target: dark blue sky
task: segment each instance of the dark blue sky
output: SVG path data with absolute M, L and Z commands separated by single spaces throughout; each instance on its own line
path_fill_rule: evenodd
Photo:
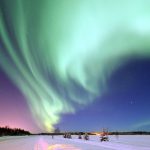
M 84 131 L 85 129 L 90 130 L 99 130 L 103 127 L 107 127 L 111 130 L 122 130 L 126 131 L 133 130 L 146 130 L 150 131 L 150 124 L 144 122 L 150 121 L 150 108 L 149 110 L 150 102 L 150 91 L 149 93 L 150 87 L 150 60 L 146 59 L 133 59 L 127 63 L 116 70 L 110 77 L 107 81 L 107 87 L 105 91 L 101 96 L 97 98 L 95 102 L 73 115 L 64 115 L 64 116 L 59 126 L 63 129 L 73 130 L 72 129 L 76 130 L 80 129 Z M 139 124 L 145 124 L 143 125 L 137 125 Z

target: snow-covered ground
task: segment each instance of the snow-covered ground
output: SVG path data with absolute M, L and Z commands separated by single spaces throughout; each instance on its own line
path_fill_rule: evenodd
M 114 136 L 109 136 L 110 141 L 108 142 L 100 142 L 99 140 L 99 136 L 90 136 L 90 140 L 88 141 L 78 139 L 77 136 L 72 136 L 72 139 L 65 139 L 61 136 L 54 136 L 53 140 L 51 136 L 34 136 L 14 137 L 0 137 L 0 150 L 150 150 L 150 136 L 148 135 L 132 135 L 128 136 L 124 135 L 125 136 L 119 136 L 118 139 Z

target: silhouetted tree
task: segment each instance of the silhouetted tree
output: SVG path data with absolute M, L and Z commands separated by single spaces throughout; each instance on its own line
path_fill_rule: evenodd
M 12 129 L 7 126 L 3 127 L 0 127 L 0 136 L 4 136 L 8 135 L 12 136 L 13 135 L 29 135 L 32 134 L 28 131 L 22 130 L 24 129 L 16 128 Z

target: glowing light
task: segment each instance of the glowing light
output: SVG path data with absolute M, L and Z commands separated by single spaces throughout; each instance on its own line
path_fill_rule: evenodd
M 102 134 L 102 132 L 94 132 L 91 134 L 97 135 L 98 136 Z
M 59 122 L 61 114 L 66 113 L 74 113 L 78 106 L 82 107 L 88 104 L 94 100 L 95 96 L 100 95 L 105 85 L 105 80 L 115 68 L 123 63 L 128 57 L 135 56 L 150 56 L 149 47 L 150 49 L 150 18 L 150 8 L 149 10 L 150 1 L 146 0 L 132 1 L 126 0 L 122 1 L 118 0 L 110 1 L 109 3 L 102 0 L 69 0 L 57 1 L 44 0 L 40 1 L 34 0 L 24 0 L 26 1 L 15 0 L 11 1 L 7 0 L 1 0 L 0 11 L 0 38 L 2 39 L 2 43 L 0 43 L 0 64 L 8 75 L 25 95 L 32 113 L 39 127 L 44 130 L 53 130 L 53 126 Z
M 48 147 L 48 150 L 59 150 L 57 149 L 62 150 L 82 150 L 78 148 L 76 148 L 72 145 L 66 144 L 54 144 L 56 145 L 52 145 Z

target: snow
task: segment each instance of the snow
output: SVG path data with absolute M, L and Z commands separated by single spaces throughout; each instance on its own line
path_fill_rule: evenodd
M 100 142 L 99 137 L 100 136 L 90 136 L 90 140 L 88 141 L 86 141 L 82 139 L 78 139 L 77 136 L 72 136 L 72 139 L 65 139 L 61 136 L 54 136 L 54 138 L 53 140 L 51 136 L 33 136 L 13 137 L 0 137 L 0 150 L 150 150 L 150 135 L 123 135 L 116 138 L 116 136 L 109 136 L 109 140 L 111 141 L 105 142 Z

